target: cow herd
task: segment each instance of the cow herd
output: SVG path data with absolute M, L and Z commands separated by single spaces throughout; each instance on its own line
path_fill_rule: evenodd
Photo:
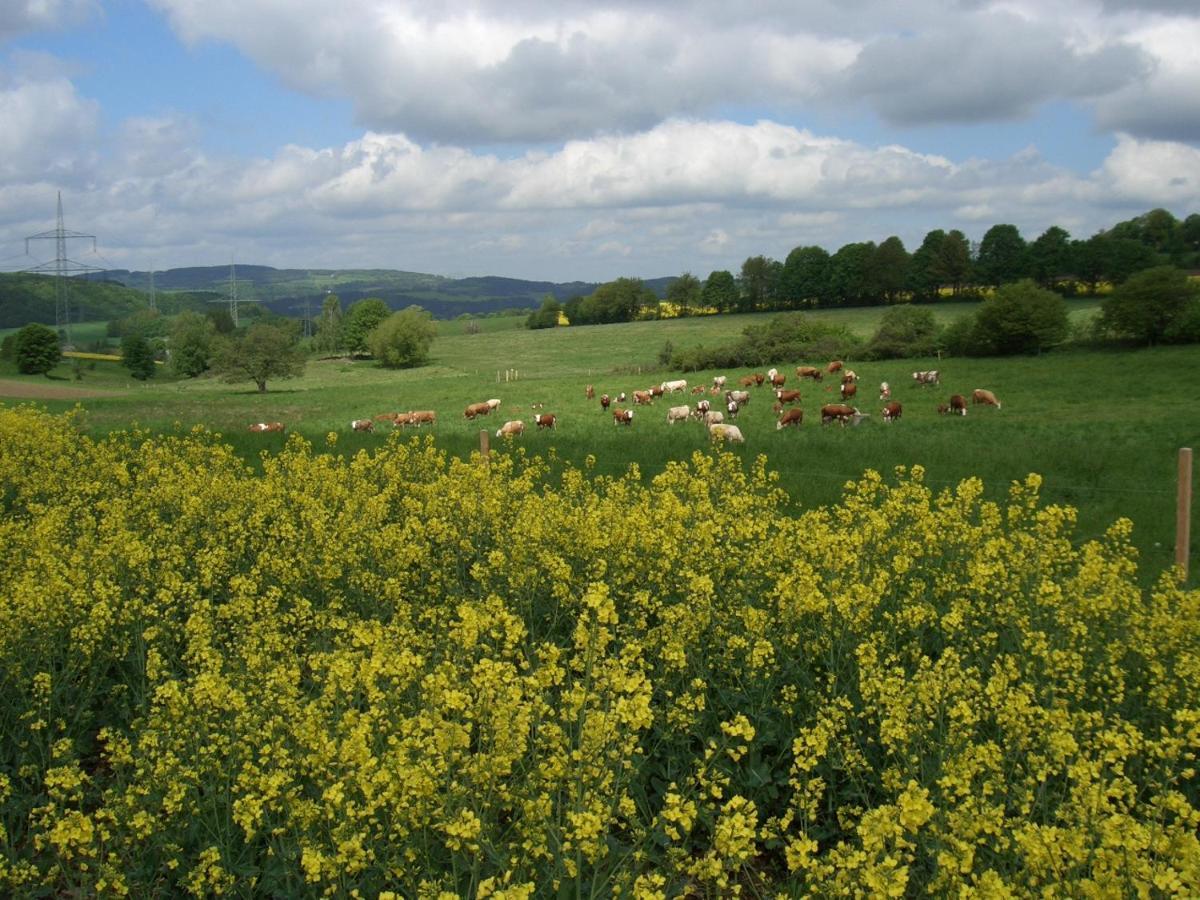
M 693 403 L 675 403 L 666 410 L 667 425 L 695 420 L 702 424 L 713 442 L 744 443 L 745 435 L 733 421 L 751 401 L 751 389 L 770 384 L 776 430 L 800 427 L 804 419 L 801 388 L 787 387 L 787 374 L 774 368 L 764 373 L 753 373 L 737 377 L 738 388 L 726 389 L 727 375 L 714 376 L 711 385 L 694 385 L 689 393 L 702 396 Z M 795 368 L 796 381 L 809 380 L 823 393 L 833 393 L 833 385 L 816 386 L 827 375 L 839 376 L 836 388 L 839 402 L 824 403 L 820 408 L 820 424 L 858 425 L 871 416 L 851 403 L 857 397 L 859 376 L 837 359 L 820 368 L 806 364 Z M 638 391 L 599 394 L 598 402 L 602 412 L 611 413 L 614 426 L 633 427 L 635 410 L 628 405 L 648 407 L 663 396 L 688 393 L 688 381 L 674 378 Z M 393 429 L 437 424 L 437 413 L 432 410 L 384 413 L 350 422 L 352 432 L 373 432 L 377 423 L 390 422 Z M 881 419 L 886 425 L 901 419 L 904 406 L 893 398 L 889 381 L 880 382 Z M 467 404 L 462 415 L 468 421 L 493 414 L 503 404 L 499 398 Z M 967 398 L 957 393 L 936 407 L 939 414 L 967 415 Z M 518 418 L 505 421 L 495 432 L 497 437 L 511 439 L 525 434 L 526 420 Z M 941 386 L 939 370 L 912 372 L 914 387 Z M 557 429 L 558 415 L 539 411 L 528 421 L 538 429 Z M 971 405 L 1002 406 L 993 392 L 976 388 L 971 394 Z M 282 422 L 260 422 L 249 426 L 250 433 L 285 432 Z M 584 397 L 591 402 L 598 397 L 594 385 L 587 384 Z M 530 408 L 540 411 L 545 405 L 537 401 Z

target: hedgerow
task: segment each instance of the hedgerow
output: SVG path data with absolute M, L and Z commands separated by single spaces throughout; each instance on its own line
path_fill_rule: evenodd
M 461 461 L 418 439 L 343 459 L 294 437 L 252 471 L 211 433 L 78 435 L 69 417 L 0 407 L 0 890 L 10 894 L 165 896 L 203 894 L 523 897 L 556 895 L 723 896 L 739 893 L 1200 894 L 1200 805 L 1195 756 L 1200 743 L 1200 596 L 1166 573 L 1150 593 L 1137 588 L 1129 521 L 1116 521 L 1101 541 L 1076 542 L 1073 509 L 1040 503 L 1037 475 L 1012 485 L 1006 504 L 983 503 L 978 479 L 935 494 L 917 467 L 863 475 L 834 507 L 795 512 L 761 458 L 745 467 L 731 453 L 698 453 L 645 483 L 636 469 L 612 479 L 515 452 Z

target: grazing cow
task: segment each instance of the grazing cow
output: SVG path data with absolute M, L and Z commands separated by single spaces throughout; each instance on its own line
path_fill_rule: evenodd
M 918 371 L 911 373 L 916 384 L 920 386 L 935 385 L 940 385 L 940 374 L 938 370 L 929 370 L 925 371 Z
M 691 395 L 704 395 L 706 388 L 702 385 L 695 385 L 691 390 Z
M 602 394 L 600 398 L 600 403 L 602 410 L 607 411 L 609 407 L 611 402 L 611 397 L 607 394 Z
M 826 366 L 826 371 L 828 374 L 832 374 L 842 370 L 844 365 L 843 361 L 837 360 L 831 362 Z
M 419 427 L 426 424 L 431 425 L 436 425 L 436 412 L 431 410 L 421 410 L 417 411 L 411 411 L 406 414 L 404 424 Z
M 489 406 L 490 410 L 494 410 L 498 408 L 501 404 L 501 400 L 493 398 L 486 401 L 487 405 Z
M 721 389 L 716 387 L 711 387 L 709 390 L 709 394 L 712 396 L 716 396 L 721 393 Z
M 374 424 L 372 420 L 368 419 L 356 419 L 351 421 L 350 426 L 353 431 L 372 432 L 374 431 Z
M 856 408 L 843 404 L 827 404 L 821 408 L 821 420 L 822 426 L 836 420 L 844 427 L 846 423 L 852 421 L 856 425 L 867 416 Z
M 949 410 L 951 414 L 960 414 L 964 417 L 967 413 L 965 398 L 961 394 L 956 394 L 951 396 L 949 403 Z
M 744 443 L 744 437 L 741 431 L 737 426 L 727 424 L 717 423 L 709 426 L 710 439 L 714 442 L 721 441 L 727 441 L 737 443 Z
M 797 389 L 789 390 L 777 390 L 776 393 L 777 400 L 782 403 L 791 403 L 800 401 L 801 397 L 801 392 Z
M 632 422 L 634 411 L 632 410 L 615 409 L 613 412 L 614 425 L 623 425 L 630 426 Z
M 707 400 L 701 400 L 696 403 L 695 414 L 698 418 L 701 417 L 711 409 L 711 403 Z
M 496 433 L 496 437 L 511 438 L 523 434 L 525 427 L 525 423 L 520 420 L 511 420 L 504 423 Z
M 880 383 L 880 400 L 888 400 L 891 396 L 889 383 L 885 381 Z
M 713 381 L 713 387 L 720 389 L 723 389 L 725 385 L 727 379 L 725 375 L 720 375 L 718 376 L 714 376 Z
M 626 393 L 622 391 L 618 394 L 617 401 L 619 403 L 623 403 L 627 402 L 627 398 Z
M 948 414 L 950 409 L 949 404 L 942 403 L 944 404 L 938 404 L 937 411 L 939 415 L 943 415 Z
M 672 425 L 677 421 L 687 421 L 692 414 L 692 410 L 690 406 L 678 406 L 670 407 L 667 412 L 667 424 Z
M 372 418 L 376 422 L 380 422 L 387 421 L 395 424 L 397 418 L 401 416 L 402 414 L 398 412 L 391 412 L 374 415 Z
M 585 386 L 585 393 L 586 399 L 590 400 L 594 398 L 594 387 L 591 383 Z
M 703 421 L 706 426 L 710 426 L 714 424 L 718 424 L 724 422 L 724 414 L 718 410 L 715 410 L 704 413 L 703 417 Z
M 664 392 L 663 388 L 660 386 L 655 386 L 648 389 L 648 393 L 649 393 L 651 397 L 656 398 L 661 397 Z M 639 392 L 635 392 L 635 394 Z
M 539 410 L 544 408 L 544 402 L 534 402 L 530 404 L 530 410 Z
M 781 388 L 786 382 L 786 377 L 783 373 L 778 373 L 771 378 L 772 386 L 777 389 Z
M 259 422 L 249 426 L 248 430 L 253 433 L 281 433 L 285 431 L 285 425 L 280 422 Z
M 773 382 L 777 375 L 779 371 L 775 368 L 770 368 L 766 374 L 766 378 Z
M 857 373 L 852 370 L 847 369 L 843 371 L 842 380 L 843 383 L 851 383 L 849 382 L 857 383 L 858 379 Z
M 990 391 L 982 389 L 974 389 L 972 393 L 972 404 L 983 404 L 993 406 L 1000 410 L 1001 405 L 994 394 Z
M 392 420 L 393 429 L 398 428 L 412 424 L 411 417 L 412 413 L 406 412 L 404 413 L 396 413 L 394 418 Z
M 687 388 L 687 381 L 684 379 L 664 381 L 660 386 L 661 392 L 684 392 Z
M 741 406 L 747 405 L 750 401 L 750 395 L 748 391 L 727 391 L 725 396 L 727 403 L 731 401 L 738 403 Z
M 493 408 L 489 403 L 485 402 L 469 404 L 464 412 L 464 416 L 469 420 L 473 420 L 477 416 L 485 416 L 489 415 Z
M 756 386 L 761 387 L 766 379 L 763 373 L 756 373 L 751 376 L 755 385 Z
M 540 429 L 547 428 L 556 429 L 556 415 L 552 413 L 543 413 L 535 416 L 533 420 L 534 424 Z
M 798 366 L 796 369 L 796 374 L 798 378 L 810 378 L 816 381 L 821 381 L 823 376 L 819 368 L 811 366 Z
M 856 395 L 857 391 L 857 385 L 852 382 L 843 382 L 840 387 L 841 398 L 843 402 L 845 402 Z
M 777 414 L 781 412 L 784 407 L 783 403 L 777 400 L 775 403 L 773 403 L 771 408 L 773 412 Z
M 749 375 L 739 378 L 739 384 L 742 387 L 748 387 L 756 385 L 756 380 L 761 384 L 761 376 L 757 375 Z
M 802 424 L 803 410 L 799 408 L 792 408 L 785 411 L 777 422 L 776 429 L 780 430 L 785 427 L 790 426 L 794 426 L 798 427 Z
M 652 403 L 652 393 L 649 391 L 634 391 L 634 400 L 637 405 L 648 405 Z
M 902 404 L 896 401 L 890 401 L 883 406 L 882 414 L 883 422 L 889 423 L 901 417 L 902 411 Z
M 739 403 L 735 400 L 730 400 L 727 404 L 726 410 L 728 413 L 730 418 L 736 418 L 740 409 Z

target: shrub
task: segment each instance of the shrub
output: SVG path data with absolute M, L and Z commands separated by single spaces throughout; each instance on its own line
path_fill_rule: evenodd
M 973 346 L 977 355 L 1006 355 L 1041 352 L 1062 343 L 1068 335 L 1068 317 L 1065 302 L 1057 293 L 1039 287 L 1029 278 L 1016 283 L 1003 286 L 978 309 L 975 315 Z
M 12 350 L 19 372 L 26 374 L 48 374 L 62 358 L 59 336 L 50 327 L 37 323 L 29 323 L 16 332 L 12 346 Z
M 890 307 L 881 318 L 879 326 L 863 352 L 868 359 L 882 359 L 931 356 L 937 351 L 941 331 L 931 310 L 927 308 L 908 305 Z
M 1135 274 L 1122 284 L 1118 285 L 1103 304 L 1102 314 L 1105 325 L 1118 334 L 1149 344 L 1154 344 L 1167 339 L 1169 334 L 1180 336 L 1190 333 L 1193 326 L 1188 324 L 1195 315 L 1193 311 L 1200 291 L 1182 270 L 1169 266 L 1159 266 Z
M 379 360 L 380 364 L 388 368 L 408 368 L 422 365 L 427 362 L 431 345 L 436 335 L 436 328 L 431 314 L 422 308 L 414 305 L 393 314 L 378 325 L 368 336 L 367 344 L 372 356 Z

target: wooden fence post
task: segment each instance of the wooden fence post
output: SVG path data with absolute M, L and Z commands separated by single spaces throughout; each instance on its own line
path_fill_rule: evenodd
M 1178 483 L 1175 564 L 1182 568 L 1182 579 L 1185 583 L 1188 578 L 1192 487 L 1193 454 L 1191 448 L 1180 448 L 1178 460 Z
M 489 431 L 485 429 L 480 431 L 480 450 L 482 461 L 486 468 L 490 463 Z

